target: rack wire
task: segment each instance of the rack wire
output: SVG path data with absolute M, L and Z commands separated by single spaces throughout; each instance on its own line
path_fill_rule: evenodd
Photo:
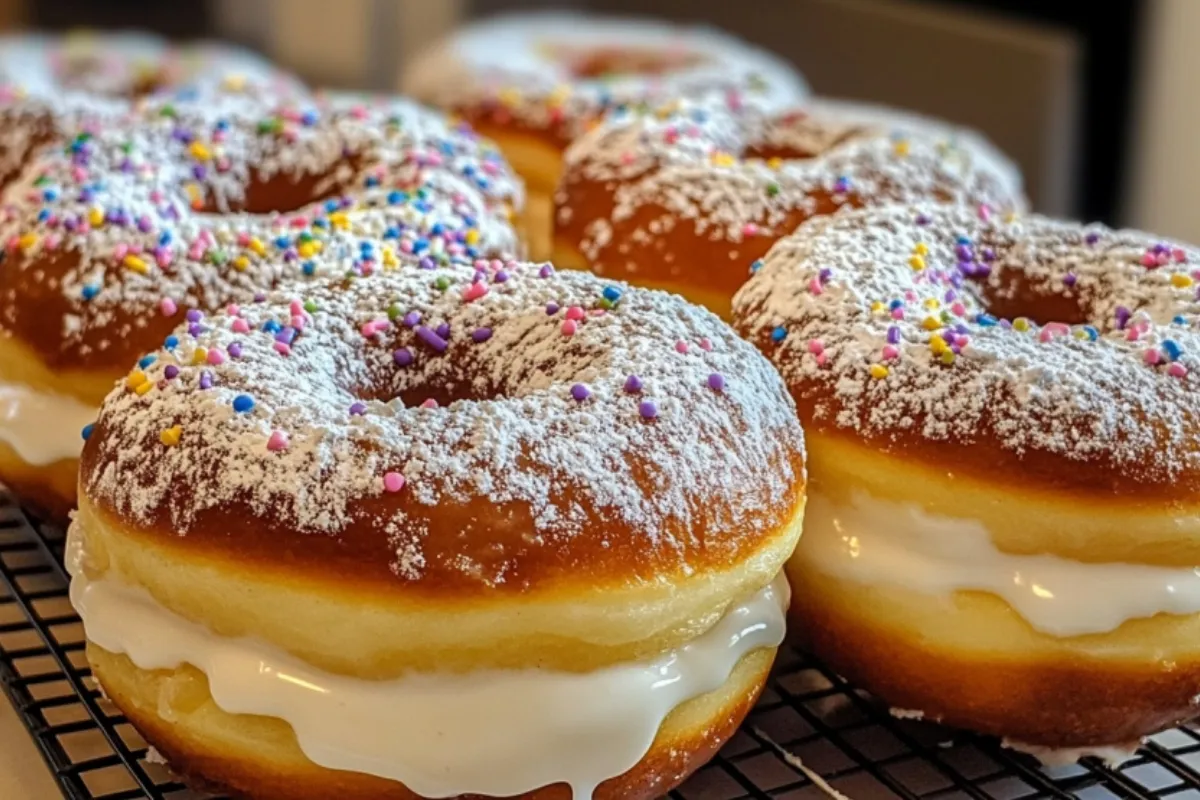
M 1093 759 L 1069 767 L 1047 768 L 988 739 L 913 720 L 896 719 L 869 698 L 804 654 L 793 650 L 782 653 L 769 686 L 744 726 L 715 759 L 670 796 L 672 800 L 826 800 L 834 793 L 857 800 L 1009 800 L 1041 798 L 1111 799 L 1200 798 L 1200 728 L 1182 727 L 1154 736 L 1134 759 L 1113 768 Z M 68 580 L 61 563 L 62 533 L 30 523 L 7 494 L 0 492 L 0 682 L 66 798 L 82 800 L 213 800 L 213 796 L 191 791 L 170 774 L 128 722 L 98 694 L 83 656 L 83 630 L 67 599 Z

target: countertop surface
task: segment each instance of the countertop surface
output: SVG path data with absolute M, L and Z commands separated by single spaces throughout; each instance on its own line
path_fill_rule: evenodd
M 7 699 L 0 693 L 0 798 L 7 800 L 53 800 L 61 795 L 46 765 Z

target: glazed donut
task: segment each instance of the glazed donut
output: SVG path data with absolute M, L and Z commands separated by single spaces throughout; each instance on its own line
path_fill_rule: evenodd
M 174 347 L 157 351 L 108 396 L 82 455 L 79 512 L 73 524 L 73 600 L 84 621 L 94 673 L 115 703 L 176 768 L 195 779 L 256 799 L 474 797 L 643 799 L 659 798 L 715 752 L 755 701 L 782 635 L 788 585 L 779 572 L 800 535 L 804 496 L 803 436 L 785 387 L 770 363 L 714 316 L 673 296 L 510 261 L 493 268 L 404 269 L 361 281 L 308 284 L 176 330 Z M 298 310 L 303 324 L 284 355 L 269 328 L 296 324 Z
M 772 115 L 721 104 L 671 104 L 655 112 L 615 111 L 604 124 L 571 146 L 557 197 L 554 263 L 676 292 L 727 317 L 733 295 L 772 244 L 808 218 L 842 208 L 929 199 L 987 205 L 997 209 L 1023 208 L 1020 174 L 990 144 L 974 133 L 899 112 L 842 103 L 819 102 L 804 110 Z
M 1200 405 L 1196 399 L 1198 250 L 1138 233 L 1036 218 L 1008 221 L 964 209 L 926 205 L 862 210 L 811 221 L 772 248 L 762 268 L 734 298 L 735 327 L 769 355 L 788 383 L 809 437 L 812 484 L 806 535 L 787 571 L 805 593 L 791 611 L 798 634 L 831 666 L 897 709 L 1002 737 L 1018 747 L 1073 749 L 1076 755 L 1122 745 L 1195 716 L 1200 688 L 1200 522 Z
M 466 27 L 422 53 L 408 67 L 402 81 L 406 93 L 441 108 L 463 115 L 484 135 L 496 141 L 526 183 L 529 192 L 531 253 L 537 258 L 547 258 L 551 249 L 553 194 L 561 176 L 563 150 L 610 109 L 622 105 L 713 95 L 734 97 L 743 102 L 779 108 L 804 100 L 808 90 L 794 69 L 775 56 L 715 30 L 642 19 L 553 12 L 502 15 Z
M 428 266 L 510 253 L 519 246 L 507 217 L 521 205 L 520 186 L 497 152 L 464 128 L 451 129 L 439 115 L 401 101 L 340 96 L 276 104 L 250 92 L 229 90 L 186 102 L 157 97 L 120 123 L 74 136 L 65 149 L 48 152 L 9 191 L 8 219 L 0 224 L 0 239 L 7 247 L 0 277 L 0 476 L 34 512 L 60 522 L 74 503 L 80 429 L 131 361 L 157 345 L 189 313 L 247 300 L 281 282 L 333 274 L 368 274 L 410 259 Z
M 128 113 L 130 100 L 153 92 L 189 86 L 205 87 L 224 81 L 249 81 L 297 94 L 300 82 L 247 50 L 217 42 L 198 42 L 176 47 L 153 35 L 136 32 L 118 32 L 62 36 L 27 34 L 0 36 L 0 125 L 5 133 L 0 139 L 0 186 L 8 184 L 31 159 L 36 150 L 57 140 L 64 132 L 88 124 L 110 124 Z

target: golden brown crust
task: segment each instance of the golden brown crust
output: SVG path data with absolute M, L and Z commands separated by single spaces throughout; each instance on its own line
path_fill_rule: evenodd
M 159 687 L 170 673 L 138 671 L 124 656 L 114 656 L 89 644 L 88 657 L 107 694 L 146 739 L 166 757 L 171 766 L 200 788 L 215 789 L 252 800 L 327 800 L 334 797 L 350 800 L 423 800 L 397 782 L 362 774 L 331 770 L 311 763 L 300 751 L 289 728 L 275 721 L 258 718 L 254 733 L 271 739 L 269 751 L 275 760 L 263 763 L 263 750 L 251 739 L 232 752 L 226 742 L 215 742 L 188 728 L 188 716 L 198 712 L 233 719 L 214 707 L 210 699 L 197 699 L 181 717 L 168 722 L 160 716 Z M 667 722 L 648 753 L 631 771 L 602 783 L 593 796 L 598 800 L 649 800 L 663 796 L 713 756 L 753 706 L 766 680 L 775 652 L 757 651 L 745 657 L 725 687 L 682 706 Z M 567 786 L 558 784 L 520 795 L 513 800 L 570 800 L 572 794 Z M 487 800 L 480 795 L 458 795 L 447 800 Z

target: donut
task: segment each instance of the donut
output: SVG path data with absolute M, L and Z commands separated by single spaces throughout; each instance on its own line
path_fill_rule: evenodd
M 345 273 L 365 275 L 409 261 L 432 268 L 441 263 L 504 255 L 519 247 L 508 217 L 520 207 L 521 187 L 497 152 L 464 127 L 449 127 L 441 116 L 403 101 L 340 95 L 277 103 L 246 89 L 208 92 L 198 99 L 155 98 L 118 124 L 79 132 L 62 149 L 46 153 L 10 190 L 0 237 L 6 260 L 0 272 L 0 476 L 36 514 L 61 522 L 74 502 L 81 428 L 132 360 L 159 345 L 186 315 L 248 300 L 279 283 Z
M 1019 172 L 987 142 L 975 133 L 887 109 L 819 101 L 806 108 L 773 114 L 721 104 L 673 103 L 653 111 L 619 110 L 569 149 L 558 194 L 553 255 L 555 263 L 677 292 L 727 318 L 732 296 L 773 243 L 807 219 L 843 208 L 931 199 L 1006 209 L 1024 207 Z
M 1200 579 L 1194 566 L 1200 562 L 1200 403 L 1196 388 L 1199 250 L 1145 234 L 1030 217 L 1012 219 L 929 204 L 865 209 L 810 221 L 775 246 L 734 300 L 735 329 L 757 344 L 784 375 L 808 435 L 812 482 L 804 540 L 787 571 L 805 595 L 792 609 L 793 630 L 832 668 L 904 712 L 989 734 L 1034 751 L 1104 752 L 1196 716 L 1200 684 Z
M 494 268 L 404 269 L 349 283 L 336 278 L 282 289 L 266 299 L 176 330 L 173 348 L 156 351 L 107 397 L 82 455 L 79 510 L 71 529 L 72 599 L 85 623 L 90 664 L 108 696 L 178 771 L 206 785 L 258 800 L 320 798 L 659 798 L 710 757 L 731 733 L 757 697 L 782 636 L 788 589 L 780 571 L 800 535 L 804 498 L 803 435 L 786 388 L 768 361 L 716 317 L 677 298 L 535 264 L 508 262 Z M 294 324 L 299 308 L 304 325 L 283 355 L 270 328 Z
M 136 32 L 73 34 L 65 36 L 26 34 L 0 36 L 0 125 L 5 133 L 0 139 L 0 187 L 13 180 L 38 149 L 55 141 L 63 132 L 90 123 L 110 123 L 128 113 L 130 100 L 150 93 L 191 85 L 206 86 L 225 80 L 235 81 L 250 80 L 295 92 L 300 90 L 299 81 L 246 50 L 222 43 L 204 41 L 174 47 L 158 36 Z
M 736 97 L 743 102 L 779 108 L 805 99 L 808 90 L 796 71 L 780 59 L 721 32 L 704 27 L 678 25 L 647 19 L 602 16 L 567 12 L 501 14 L 465 27 L 419 54 L 407 67 L 401 82 L 407 94 L 465 117 L 484 135 L 496 141 L 526 183 L 529 193 L 531 254 L 537 258 L 549 257 L 553 225 L 553 195 L 561 174 L 563 150 L 610 109 L 626 104 L 715 95 Z

